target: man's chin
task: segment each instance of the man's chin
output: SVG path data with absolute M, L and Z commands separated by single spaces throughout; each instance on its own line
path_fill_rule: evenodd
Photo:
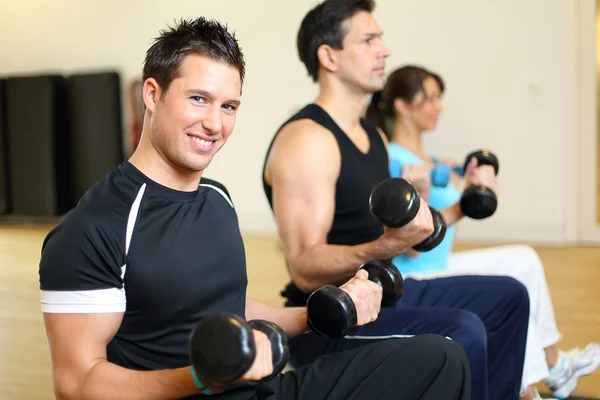
M 372 94 L 382 90 L 385 86 L 385 81 L 383 80 L 380 81 L 372 82 L 371 86 L 370 84 L 369 93 Z
M 180 166 L 184 169 L 190 172 L 200 172 L 205 170 L 210 164 L 214 155 L 210 155 L 202 156 L 194 155 L 194 157 L 191 157 L 184 161 Z

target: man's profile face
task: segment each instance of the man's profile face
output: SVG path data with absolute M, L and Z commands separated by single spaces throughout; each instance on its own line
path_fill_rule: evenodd
M 339 78 L 351 86 L 355 86 L 368 93 L 373 93 L 383 88 L 385 83 L 385 60 L 390 54 L 389 50 L 382 40 L 382 32 L 371 13 L 361 11 L 343 22 L 341 28 L 346 34 L 342 42 L 343 48 L 337 52 L 340 61 Z

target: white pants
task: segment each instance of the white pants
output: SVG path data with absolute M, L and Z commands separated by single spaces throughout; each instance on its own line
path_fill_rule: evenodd
M 481 249 L 452 253 L 449 258 L 448 270 L 408 274 L 404 276 L 419 280 L 462 275 L 500 275 L 512 277 L 519 281 L 527 288 L 530 299 L 530 313 L 522 385 L 524 387 L 534 384 L 548 377 L 549 371 L 546 361 L 544 349 L 557 343 L 563 337 L 558 330 L 542 263 L 534 249 L 525 245 L 515 245 Z

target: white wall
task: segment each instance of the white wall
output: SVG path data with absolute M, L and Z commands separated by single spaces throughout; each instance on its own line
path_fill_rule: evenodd
M 397 2 L 396 10 L 384 11 L 382 6 L 379 21 L 386 31 L 386 38 L 395 51 L 388 64 L 396 65 L 406 62 L 418 62 L 440 72 L 446 81 L 445 114 L 436 133 L 429 136 L 426 141 L 428 150 L 460 158 L 471 148 L 488 147 L 499 155 L 501 164 L 499 179 L 502 191 L 499 210 L 492 219 L 484 222 L 466 221 L 460 224 L 459 237 L 468 240 L 517 240 L 553 242 L 566 240 L 573 215 L 568 215 L 573 194 L 565 190 L 577 172 L 569 169 L 573 162 L 574 142 L 577 136 L 574 126 L 572 105 L 577 94 L 572 91 L 576 81 L 574 51 L 578 44 L 572 34 L 576 25 L 574 18 L 578 0 L 538 0 L 482 1 L 460 0 L 450 2 L 428 0 L 423 2 Z
M 580 137 L 577 156 L 581 172 L 577 178 L 579 188 L 576 206 L 579 224 L 578 229 L 580 244 L 600 245 L 600 224 L 598 224 L 598 216 L 600 212 L 597 206 L 600 191 L 598 174 L 600 170 L 598 159 L 600 143 L 600 133 L 598 129 L 598 122 L 595 116 L 598 112 L 598 76 L 599 70 L 597 64 L 600 31 L 597 25 L 597 19 L 596 0 L 584 0 L 579 5 L 580 22 L 578 31 L 580 44 L 578 73 L 579 79 L 579 102 L 577 106 L 577 120 L 579 124 Z
M 426 138 L 427 148 L 432 152 L 461 159 L 471 148 L 488 147 L 499 155 L 501 163 L 499 178 L 502 190 L 499 210 L 493 218 L 484 222 L 464 221 L 459 231 L 459 238 L 470 240 L 514 240 L 560 242 L 570 238 L 575 217 L 570 212 L 573 196 L 563 189 L 573 180 L 576 170 L 564 167 L 575 160 L 573 105 L 576 79 L 576 0 L 438 0 L 406 1 L 380 0 L 374 15 L 385 31 L 384 37 L 392 52 L 388 65 L 390 70 L 405 62 L 422 64 L 440 73 L 447 82 L 446 109 L 437 132 Z M 316 0 L 235 0 L 226 2 L 189 0 L 147 1 L 23 0 L 0 4 L 0 74 L 79 71 L 113 67 L 120 70 L 125 84 L 139 76 L 145 50 L 161 28 L 176 18 L 202 15 L 219 18 L 236 31 L 247 58 L 247 78 L 236 130 L 225 149 L 217 156 L 206 175 L 223 181 L 231 191 L 238 208 L 242 229 L 247 232 L 275 233 L 275 226 L 262 189 L 260 172 L 267 147 L 275 130 L 293 111 L 311 100 L 316 92 L 297 56 L 295 45 L 296 32 L 303 16 Z

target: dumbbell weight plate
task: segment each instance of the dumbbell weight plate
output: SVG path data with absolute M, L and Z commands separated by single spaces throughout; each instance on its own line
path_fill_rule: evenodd
M 392 307 L 403 294 L 404 290 L 404 283 L 403 278 L 400 272 L 390 261 L 381 259 L 374 259 L 362 265 L 359 269 L 365 269 L 369 275 L 369 280 L 379 284 L 383 288 L 382 307 Z
M 252 330 L 242 317 L 232 313 L 220 313 L 218 314 L 205 316 L 197 323 L 190 336 L 189 343 L 189 353 L 191 364 L 199 375 L 211 382 L 227 384 L 237 380 L 246 373 L 254 361 L 256 350 Z
M 311 294 L 308 299 L 306 304 L 308 317 L 308 323 L 312 330 L 321 335 L 332 338 L 342 338 L 355 327 L 358 321 L 356 308 L 350 296 L 340 288 L 332 285 L 326 285 Z
M 439 211 L 435 209 L 430 206 L 429 208 L 432 214 L 434 229 L 434 231 L 429 237 L 419 244 L 413 247 L 414 251 L 424 252 L 429 251 L 438 246 L 443 240 L 445 236 L 446 232 L 446 224 L 444 219 L 442 215 Z
M 461 211 L 470 218 L 478 220 L 487 218 L 494 214 L 497 208 L 498 203 L 496 194 L 485 186 L 471 186 L 464 191 L 461 197 L 460 203 Z
M 381 224 L 394 228 L 399 228 L 406 225 L 415 218 L 420 207 L 420 198 L 415 188 L 406 180 L 402 178 L 387 178 L 378 184 L 373 190 L 369 199 L 369 205 L 371 212 Z

